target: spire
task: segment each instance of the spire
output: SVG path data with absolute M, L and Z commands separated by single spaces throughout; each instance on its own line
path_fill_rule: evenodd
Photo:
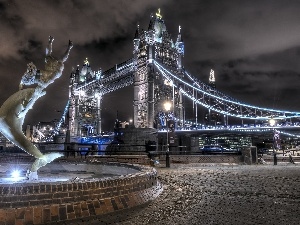
M 150 22 L 148 28 L 148 30 L 154 30 L 154 18 L 152 14 L 150 17 Z
M 84 65 L 85 65 L 89 66 L 89 62 L 87 57 L 84 61 Z
M 177 39 L 178 44 L 179 42 L 183 42 L 183 41 L 181 33 L 181 29 L 182 29 L 180 25 L 179 24 L 179 28 L 178 29 L 179 31 Z
M 137 28 L 135 34 L 134 40 L 135 39 L 139 39 L 139 34 L 140 36 L 139 29 L 139 25 L 138 23 Z
M 158 19 L 162 19 L 161 11 L 159 7 L 158 9 L 158 12 L 156 14 L 156 18 Z
M 158 22 L 156 21 L 163 22 L 161 13 L 160 8 L 159 8 L 157 12 L 156 12 L 154 17 L 152 13 L 150 16 L 150 22 L 148 28 L 148 30 L 154 30 L 154 28 L 155 30 L 154 25 Z

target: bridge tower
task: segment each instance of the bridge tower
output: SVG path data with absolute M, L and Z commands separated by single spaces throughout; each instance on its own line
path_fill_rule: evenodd
M 148 30 L 140 30 L 138 25 L 133 42 L 134 48 L 133 52 L 134 74 L 134 124 L 136 128 L 154 128 L 157 126 L 158 116 L 159 112 L 163 112 L 164 108 L 163 104 L 167 101 L 172 102 L 172 108 L 171 110 L 177 120 L 182 121 L 183 117 L 182 94 L 179 90 L 175 80 L 165 80 L 156 70 L 154 66 L 154 60 L 166 66 L 171 71 L 179 76 L 183 76 L 182 69 L 182 59 L 184 55 L 184 43 L 181 36 L 181 27 L 179 27 L 179 33 L 175 44 L 167 30 L 163 19 L 159 9 L 156 14 L 151 16 Z M 172 85 L 175 84 L 176 88 Z
M 92 81 L 94 83 L 99 80 L 102 72 L 101 70 L 94 72 L 91 68 L 88 60 L 86 59 L 81 69 L 80 70 L 79 64 L 74 72 L 73 70 L 70 77 L 69 92 L 69 106 L 68 123 L 71 137 L 87 136 L 91 136 L 96 135 L 101 133 L 101 108 L 102 96 L 97 87 L 98 86 L 84 85 Z

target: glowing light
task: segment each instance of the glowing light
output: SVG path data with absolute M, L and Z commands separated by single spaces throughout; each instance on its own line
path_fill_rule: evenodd
M 80 90 L 80 94 L 79 92 L 80 96 L 85 96 L 85 91 L 84 90 Z
M 269 122 L 270 126 L 274 126 L 276 122 L 273 118 L 269 120 Z
M 21 174 L 19 170 L 15 170 L 13 171 L 12 171 L 11 175 L 13 179 L 17 179 L 20 178 L 20 174 Z
M 173 81 L 171 80 L 165 79 L 164 82 L 165 85 L 169 86 L 173 86 Z
M 272 112 L 273 115 L 277 115 L 272 118 L 277 119 L 298 117 L 300 116 L 300 112 L 295 112 L 279 110 L 272 109 L 259 107 L 243 103 L 239 101 L 216 90 L 213 94 L 208 91 L 210 90 L 209 86 L 201 82 L 196 83 L 197 88 L 195 86 L 182 80 L 181 78 L 175 75 L 168 70 L 163 66 L 156 61 L 154 61 L 154 64 L 165 78 L 169 80 L 173 79 L 179 81 L 179 83 L 183 84 L 187 87 L 191 88 L 198 92 L 200 92 L 206 96 L 213 97 L 217 101 L 224 106 L 231 108 L 233 111 L 233 107 L 239 108 L 244 107 L 243 111 L 252 111 L 254 115 L 243 115 L 242 111 L 243 110 L 239 110 L 233 113 L 229 111 L 229 112 L 224 111 L 214 107 L 210 106 L 204 102 L 200 101 L 187 92 L 180 88 L 184 95 L 188 96 L 192 100 L 196 103 L 202 105 L 207 108 L 211 107 L 210 108 L 215 111 L 224 114 L 240 118 L 257 119 L 269 119 L 269 115 L 266 115 Z M 193 84 L 195 83 L 195 79 L 185 71 L 185 73 L 189 79 L 193 81 Z M 256 116 L 260 114 L 258 113 L 262 114 L 260 116 Z M 228 105 L 232 103 L 234 105 Z
M 170 110 L 172 105 L 171 102 L 168 101 L 164 103 L 164 107 L 166 111 L 169 111 Z

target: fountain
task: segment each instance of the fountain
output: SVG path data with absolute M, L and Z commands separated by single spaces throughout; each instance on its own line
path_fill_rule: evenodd
M 145 204 L 154 199 L 161 193 L 162 187 L 157 179 L 157 171 L 153 168 L 140 165 L 102 162 L 97 156 L 92 156 L 88 159 L 76 158 L 72 159 L 68 158 L 56 159 L 64 155 L 57 153 L 42 154 L 40 150 L 26 138 L 22 131 L 22 126 L 27 113 L 38 99 L 46 94 L 44 89 L 62 75 L 63 67 L 73 45 L 71 41 L 65 54 L 60 61 L 51 56 L 53 37 L 50 37 L 46 52 L 46 60 L 45 70 L 38 70 L 33 63 L 29 63 L 27 69 L 20 83 L 20 90 L 9 97 L 0 108 L 0 132 L 9 140 L 24 151 L 36 159 L 33 163 L 26 157 L 16 157 L 13 153 L 0 158 L 0 223 L 5 225 L 30 224 L 55 224 L 86 220 L 100 217 L 134 207 Z M 23 167 L 22 174 L 15 170 L 13 178 L 6 173 L 13 167 L 18 166 Z M 31 168 L 25 175 L 25 168 Z M 36 84 L 36 87 L 23 87 Z
M 26 115 L 38 99 L 46 94 L 44 90 L 47 86 L 54 82 L 54 80 L 61 76 L 64 68 L 64 63 L 67 59 L 73 45 L 71 41 L 70 41 L 66 52 L 62 59 L 57 60 L 51 55 L 52 51 L 52 45 L 54 38 L 50 36 L 47 48 L 46 47 L 45 68 L 46 69 L 38 71 L 33 63 L 29 63 L 27 70 L 23 76 L 20 85 L 20 90 L 9 97 L 3 104 L 0 109 L 0 132 L 9 140 L 24 151 L 36 158 L 36 160 L 32 165 L 27 177 L 31 180 L 39 179 L 37 173 L 38 169 L 62 155 L 61 153 L 56 153 L 42 154 L 39 149 L 26 138 L 22 131 L 22 126 Z M 23 89 L 24 86 L 32 85 L 37 84 L 36 88 L 29 88 Z

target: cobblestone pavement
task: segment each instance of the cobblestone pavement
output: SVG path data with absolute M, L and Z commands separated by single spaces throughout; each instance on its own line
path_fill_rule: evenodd
M 87 221 L 86 224 L 116 224 L 123 225 L 156 224 L 202 225 L 214 224 L 219 225 L 226 224 L 230 225 L 249 224 L 276 224 L 287 225 L 300 224 L 300 164 L 294 164 L 282 163 L 277 165 L 250 165 L 190 164 L 172 164 L 170 168 L 157 168 L 159 174 L 159 178 L 164 187 L 164 191 L 157 199 L 146 206 L 121 212 L 117 215 L 108 215 L 104 218 L 93 221 Z

